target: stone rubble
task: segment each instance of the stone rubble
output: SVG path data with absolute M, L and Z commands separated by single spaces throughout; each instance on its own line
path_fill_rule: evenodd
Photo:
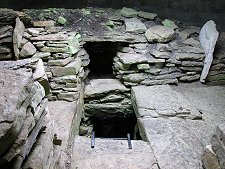
M 12 39 L 13 33 L 13 27 L 11 26 L 0 26 L 0 60 L 12 60 L 13 58 L 13 49 L 12 45 L 13 37 Z

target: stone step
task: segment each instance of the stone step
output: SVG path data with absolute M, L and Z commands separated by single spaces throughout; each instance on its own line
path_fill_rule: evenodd
M 156 159 L 149 144 L 146 142 L 139 140 L 132 140 L 132 144 L 133 148 L 128 150 L 128 144 L 127 140 L 118 140 L 98 138 L 95 139 L 95 148 L 91 148 L 91 138 L 79 136 L 76 136 L 74 143 L 73 154 L 71 168 L 74 169 L 78 168 L 81 169 L 103 169 L 101 168 L 108 169 L 114 168 L 127 169 L 158 169 L 158 167 Z

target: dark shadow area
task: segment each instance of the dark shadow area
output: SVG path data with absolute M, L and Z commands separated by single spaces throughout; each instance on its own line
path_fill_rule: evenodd
M 156 12 L 160 17 L 169 18 L 173 18 L 191 25 L 202 26 L 207 21 L 211 19 L 215 21 L 219 30 L 225 30 L 224 25 L 225 19 L 224 14 L 225 16 L 225 0 L 182 0 L 120 0 L 69 0 L 10 0 L 1 0 L 0 7 L 3 8 L 10 8 L 19 10 L 27 8 L 28 9 L 39 9 L 52 8 L 69 8 L 71 9 L 89 7 L 114 8 L 120 9 L 125 6 L 127 7 L 131 7 L 135 9 L 140 10 L 151 12 Z
M 90 79 L 97 78 L 112 78 L 113 76 L 113 72 L 112 68 L 113 64 L 113 59 L 116 55 L 117 49 L 116 51 L 117 47 L 118 44 L 113 42 L 87 42 L 85 46 L 84 47 L 88 54 L 89 54 L 90 60 L 89 68 L 90 70 L 89 77 Z
M 135 127 L 137 122 L 137 120 L 135 116 L 130 116 L 132 117 L 120 118 L 111 118 L 103 119 L 94 117 L 92 120 L 93 122 L 93 130 L 95 131 L 96 137 L 107 138 L 125 138 L 127 137 L 127 133 L 130 133 L 132 139 L 140 139 L 140 137 L 137 131 L 135 131 Z M 137 137 L 138 135 L 138 138 Z

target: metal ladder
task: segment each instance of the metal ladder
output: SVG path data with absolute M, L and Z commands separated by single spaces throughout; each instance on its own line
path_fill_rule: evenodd
M 95 148 L 95 131 L 92 131 L 91 138 L 91 148 Z M 128 148 L 131 149 L 132 149 L 132 145 L 130 135 L 131 134 L 127 133 L 127 139 L 126 139 L 128 143 Z M 125 138 L 115 138 L 115 140 L 125 140 Z

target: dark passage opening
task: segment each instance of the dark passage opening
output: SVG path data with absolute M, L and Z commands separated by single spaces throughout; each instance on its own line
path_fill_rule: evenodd
M 113 72 L 112 68 L 113 64 L 113 58 L 116 56 L 118 43 L 114 42 L 87 42 L 84 46 L 85 49 L 89 55 L 90 59 L 89 69 L 90 69 L 89 77 L 90 79 L 97 78 L 112 78 L 113 76 Z
M 131 139 L 140 140 L 141 138 L 138 129 L 137 125 L 136 127 L 137 121 L 135 114 L 134 116 L 126 117 L 123 118 L 119 117 L 106 118 L 104 119 L 102 118 L 92 117 L 93 127 L 93 129 L 95 132 L 96 137 L 105 138 L 127 138 L 127 133 L 130 133 Z
M 127 133 L 129 133 L 132 140 L 142 140 L 137 123 L 137 119 L 135 115 L 135 114 L 132 115 L 124 117 L 97 117 L 93 116 L 91 117 L 87 117 L 81 120 L 79 135 L 82 136 L 86 136 L 90 137 L 93 130 L 94 132 L 95 130 L 95 136 L 99 138 L 121 139 L 126 139 L 127 137 Z

